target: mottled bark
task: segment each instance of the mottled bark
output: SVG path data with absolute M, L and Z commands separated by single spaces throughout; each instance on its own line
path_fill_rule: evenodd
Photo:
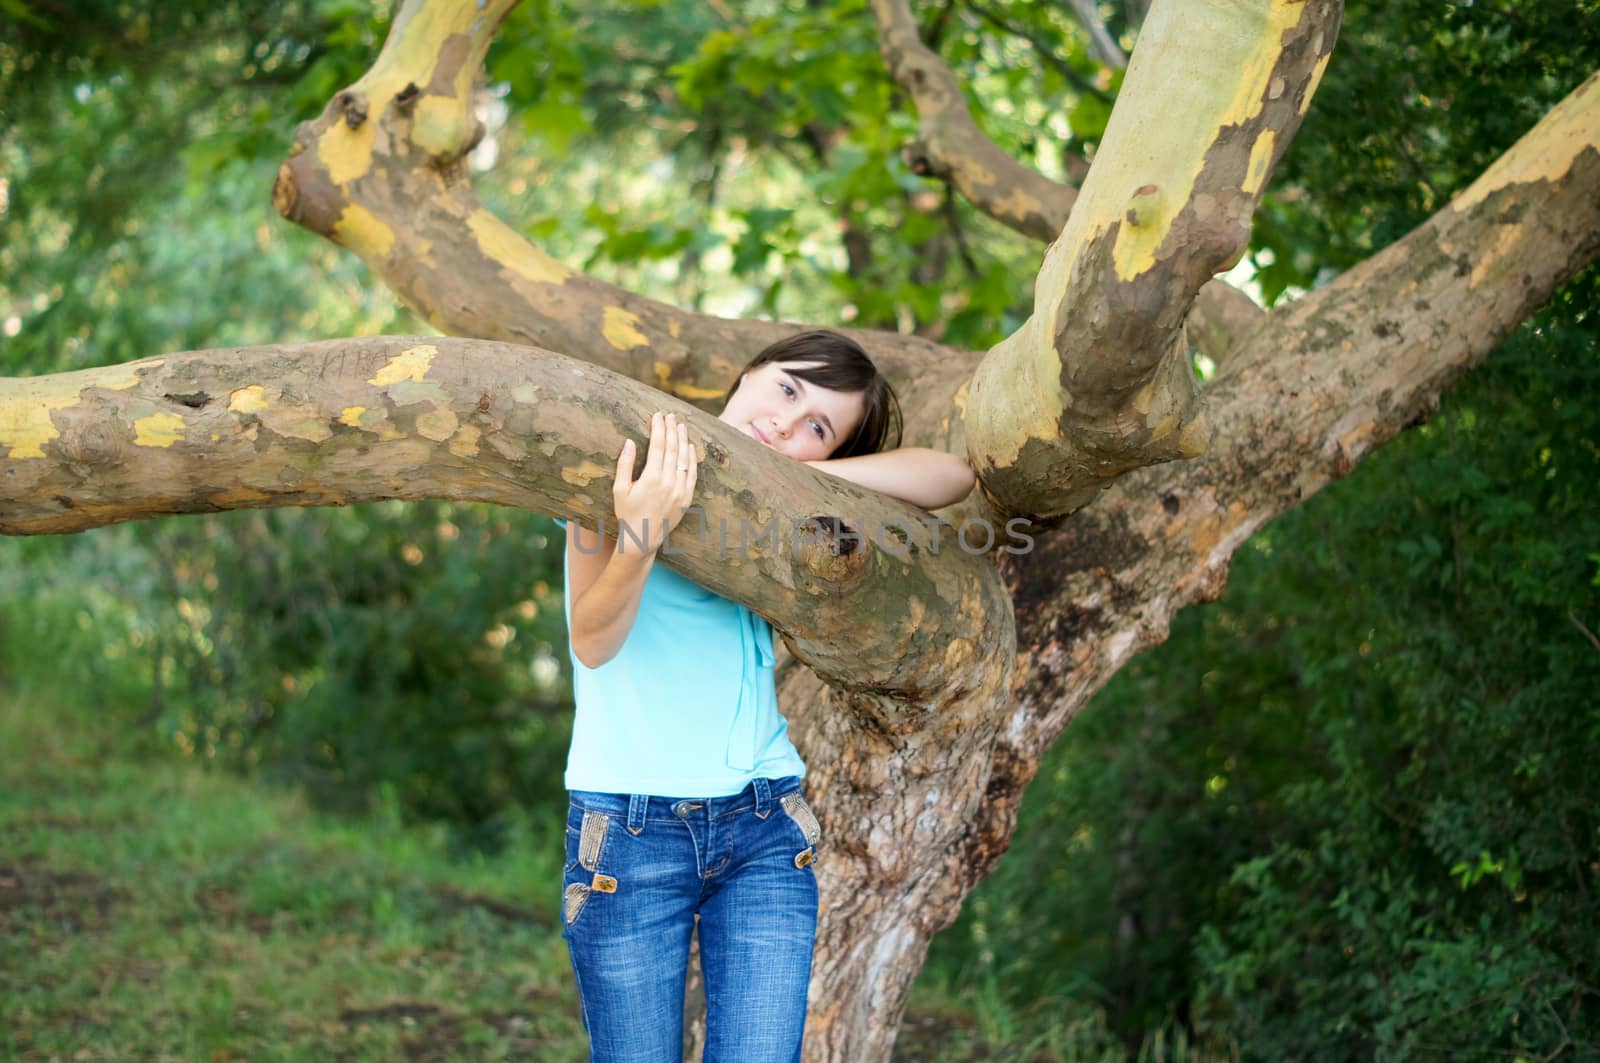
M 823 899 L 806 1054 L 808 1060 L 884 1061 L 926 945 L 1009 845 L 1021 791 L 1066 723 L 1130 656 L 1164 639 L 1176 609 L 1220 594 L 1232 552 L 1266 521 L 1348 471 L 1361 456 L 1430 410 L 1437 395 L 1600 250 L 1600 94 L 1592 78 L 1445 211 L 1335 284 L 1264 316 L 1235 302 L 1215 343 L 1232 347 L 1207 395 L 1211 448 L 1190 462 L 1148 465 L 1197 441 L 1194 401 L 1177 369 L 1187 310 L 1209 275 L 1241 250 L 1249 211 L 1303 111 L 1331 44 L 1337 11 L 1320 2 L 1184 3 L 1156 6 L 1091 177 L 1040 278 L 1035 318 L 983 363 L 982 387 L 965 388 L 977 357 L 901 338 L 865 337 L 906 385 L 912 439 L 974 453 L 992 499 L 1012 512 L 1054 513 L 1089 503 L 992 569 L 923 540 L 904 565 L 883 551 L 778 564 L 712 565 L 693 545 L 672 563 L 709 588 L 752 605 L 791 635 L 779 687 L 827 834 L 819 860 Z M 460 166 L 462 65 L 482 49 L 470 5 L 448 1 L 407 5 L 378 67 L 301 133 L 277 191 L 286 213 L 356 249 L 398 290 L 449 330 L 549 345 L 624 374 L 623 380 L 526 347 L 495 347 L 485 361 L 449 340 L 371 340 L 332 345 L 350 364 L 297 360 L 281 348 L 169 358 L 57 377 L 0 381 L 0 532 L 58 531 L 162 512 L 395 497 L 483 498 L 591 520 L 604 512 L 615 446 L 665 399 L 631 381 L 660 386 L 704 405 L 776 326 L 719 322 L 625 295 L 552 264 L 475 204 Z M 701 491 L 731 517 L 904 511 L 769 453 L 697 415 L 691 424 L 724 447 Z M 1254 29 L 1210 21 L 1255 12 Z M 416 376 L 420 345 L 437 351 Z
M 1233 552 L 1265 523 L 1349 471 L 1360 456 L 1428 414 L 1441 391 L 1502 340 L 1559 285 L 1600 255 L 1600 89 L 1592 77 L 1463 195 L 1416 232 L 1328 288 L 1271 314 L 1208 391 L 1216 426 L 1216 442 L 1201 458 L 1129 472 L 1070 521 L 1039 536 L 1034 552 L 1002 560 L 1015 607 L 1019 660 L 987 757 L 980 802 L 950 810 L 965 821 L 961 841 L 953 852 L 861 843 L 871 828 L 909 831 L 910 806 L 892 801 L 881 819 L 882 796 L 833 768 L 837 751 L 853 747 L 830 731 L 837 716 L 811 676 L 796 672 L 781 690 L 808 756 L 824 766 L 812 782 L 827 828 L 843 839 L 822 866 L 828 920 L 811 1001 L 823 1024 L 811 1030 L 807 1057 L 822 1060 L 884 1059 L 911 980 L 925 955 L 928 927 L 941 927 L 1009 845 L 1023 788 L 1034 776 L 1041 757 L 1088 700 L 1134 655 L 1163 641 L 1179 608 L 1220 595 Z M 936 759 L 951 774 L 913 788 L 938 809 L 960 779 L 960 760 L 919 751 L 921 771 Z M 885 852 L 928 866 L 928 875 L 909 874 Z M 902 905 L 899 883 L 907 878 L 922 885 Z M 887 871 L 896 885 L 881 890 L 874 876 Z
M 1276 0 L 1253 5 L 1192 1 L 1158 7 L 1147 20 L 1100 150 L 1066 228 L 1050 250 L 1035 285 L 1035 312 L 1024 326 L 988 354 L 974 375 L 966 412 L 967 442 L 989 501 L 1000 511 L 1050 516 L 1072 512 L 1129 469 L 1204 452 L 1211 433 L 1192 370 L 1184 322 L 1197 294 L 1212 276 L 1235 263 L 1247 246 L 1250 220 L 1274 163 L 1298 127 L 1334 43 L 1341 6 L 1328 0 Z
M 596 280 L 557 261 L 483 207 L 472 187 L 465 156 L 481 135 L 471 112 L 472 85 L 493 32 L 516 0 L 496 0 L 480 9 L 475 0 L 410 0 L 402 5 L 373 69 L 333 98 L 318 119 L 301 124 L 274 188 L 274 204 L 286 218 L 351 250 L 426 320 L 443 332 L 542 347 L 591 361 L 709 410 L 716 408 L 739 368 L 764 346 L 804 326 L 757 320 L 729 320 L 687 311 Z M 876 331 L 839 329 L 862 343 L 913 405 L 935 407 L 931 394 L 942 389 L 946 403 L 978 356 L 945 349 L 920 338 Z M 911 426 L 916 443 L 939 445 L 919 424 Z
M 890 74 L 917 107 L 920 133 L 902 152 L 911 171 L 952 183 L 973 206 L 1011 229 L 1046 243 L 1053 242 L 1065 227 L 1079 193 L 1073 185 L 1056 182 L 1021 164 L 1002 150 L 976 124 L 957 79 L 940 57 L 920 40 L 907 0 L 873 0 L 873 11 L 878 24 L 880 49 Z M 1196 323 L 1193 340 L 1197 348 L 1215 361 L 1221 361 L 1242 322 L 1243 306 L 1251 300 L 1220 279 L 1207 283 L 1193 302 L 1190 318 Z
M 974 825 L 970 849 L 980 855 L 1000 851 L 1014 826 L 1018 798 L 1044 752 L 1089 699 L 1133 655 L 1164 640 L 1177 609 L 1221 594 L 1232 553 L 1267 522 L 1352 470 L 1362 456 L 1435 410 L 1440 394 L 1501 342 L 1560 285 L 1600 255 L 1600 74 L 1585 82 L 1473 185 L 1417 230 L 1330 285 L 1273 312 L 1206 391 L 1218 431 L 1212 448 L 1197 460 L 1130 472 L 1064 526 L 1042 536 L 1033 555 L 1004 562 L 1014 592 L 1020 656 L 1008 719 L 993 754 L 984 822 Z M 972 869 L 978 879 L 988 870 L 980 861 Z
M 873 0 L 872 7 L 879 29 L 880 49 L 891 76 L 912 98 L 919 114 L 920 138 L 903 152 L 911 171 L 951 181 L 967 199 L 1009 227 L 1043 241 L 1054 240 L 1071 209 L 1076 192 L 1020 164 L 1001 149 L 977 127 L 957 80 L 943 61 L 922 42 L 906 0 Z
M 112 367 L 5 382 L 0 401 L 0 533 L 59 533 L 165 514 L 284 505 L 338 505 L 389 498 L 449 498 L 520 506 L 593 525 L 610 514 L 616 455 L 626 437 L 647 445 L 642 429 L 656 408 L 684 417 L 702 450 L 696 505 L 669 541 L 664 563 L 779 622 L 795 655 L 841 688 L 874 692 L 863 708 L 879 726 L 898 731 L 917 727 L 945 701 L 986 683 L 1012 652 L 1008 628 L 972 629 L 964 617 L 1008 611 L 993 567 L 918 510 L 779 456 L 728 425 L 651 388 L 575 359 L 500 343 L 417 337 L 384 337 L 244 350 L 187 352 Z M 865 618 L 859 630 L 838 624 L 840 611 Z M 856 535 L 841 539 L 831 519 L 840 517 Z

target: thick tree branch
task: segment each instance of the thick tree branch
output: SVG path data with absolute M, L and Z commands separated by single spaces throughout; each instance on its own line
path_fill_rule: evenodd
M 469 110 L 472 75 L 509 0 L 478 13 L 470 0 L 411 0 L 401 8 L 379 60 L 361 80 L 336 96 L 319 120 L 302 125 L 275 188 L 275 203 L 287 217 L 355 251 L 405 300 L 443 331 L 567 351 L 712 410 L 741 365 L 755 351 L 799 326 L 760 321 L 729 321 L 682 310 L 586 277 L 553 260 L 481 206 L 470 185 L 464 155 L 478 135 Z M 952 400 L 977 358 L 909 335 L 852 330 L 898 387 L 907 411 L 907 442 L 933 446 L 951 446 Z
M 830 839 L 819 851 L 823 897 L 807 1058 L 883 1061 L 922 950 L 1009 843 L 1021 788 L 1065 723 L 1133 654 L 1162 639 L 1177 608 L 1220 592 L 1232 551 L 1269 518 L 1346 472 L 1361 455 L 1430 410 L 1435 395 L 1598 250 L 1600 180 L 1592 80 L 1445 212 L 1338 283 L 1268 316 L 1244 310 L 1225 340 L 1239 348 L 1208 393 L 1217 442 L 1195 461 L 1131 470 L 1023 557 L 1004 558 L 1023 650 L 1014 658 L 1013 616 L 983 560 L 942 555 L 913 526 L 907 559 L 884 547 L 717 559 L 691 537 L 668 564 L 773 618 L 811 669 L 786 670 L 781 695 Z M 0 532 L 62 531 L 162 512 L 428 496 L 485 499 L 593 521 L 609 509 L 611 454 L 664 399 L 647 385 L 663 385 L 705 404 L 774 326 L 737 327 L 651 304 L 566 273 L 480 209 L 460 159 L 472 136 L 451 62 L 480 54 L 477 15 L 443 1 L 407 6 L 396 32 L 426 40 L 400 78 L 366 86 L 305 129 L 278 191 L 286 209 L 357 250 L 441 326 L 529 342 L 545 335 L 628 378 L 523 347 L 408 338 L 173 356 L 78 374 L 0 382 Z M 1107 141 L 1066 236 L 1050 255 L 1030 328 L 984 366 L 1019 405 L 1037 389 L 1060 403 L 1022 443 L 1048 447 L 1087 424 L 1083 445 L 1028 471 L 994 466 L 998 500 L 1050 512 L 1071 504 L 1042 486 L 1058 475 L 1067 488 L 1114 475 L 1117 462 L 1151 459 L 1189 423 L 1175 372 L 1189 300 L 1210 269 L 1237 253 L 1250 201 L 1293 130 L 1281 111 L 1302 111 L 1327 49 L 1273 26 L 1313 16 L 1258 0 L 1268 19 L 1253 31 L 1203 22 L 1202 32 L 1173 34 L 1174 4 L 1157 13 L 1139 53 L 1172 77 L 1126 91 L 1117 119 L 1137 132 Z M 678 407 L 708 444 L 702 483 L 709 525 L 835 514 L 866 522 L 904 510 L 765 451 L 708 418 Z M 987 395 L 957 390 L 973 363 L 967 353 L 869 335 L 868 346 L 908 385 L 911 424 L 964 450 L 962 409 L 978 406 L 974 450 L 994 454 Z M 1210 111 L 1189 101 L 1222 70 L 1233 78 Z M 1162 53 L 1162 33 L 1201 47 L 1192 58 Z M 1238 59 L 1228 49 L 1255 36 L 1257 47 Z
M 1330 285 L 1276 311 L 1208 390 L 1219 434 L 1213 449 L 1194 461 L 1131 472 L 1064 526 L 1040 536 L 1034 554 L 1006 560 L 1017 609 L 1018 639 L 1036 664 L 1014 676 L 1015 703 L 996 749 L 984 816 L 968 843 L 977 882 L 1014 828 L 1016 801 L 1043 753 L 1099 688 L 1132 656 L 1164 640 L 1177 609 L 1221 594 L 1234 551 L 1270 520 L 1350 472 L 1359 458 L 1434 411 L 1441 393 L 1501 342 L 1563 283 L 1600 257 L 1600 74 L 1582 84 L 1467 190 L 1415 231 Z
M 292 505 L 339 505 L 390 498 L 487 501 L 560 515 L 591 526 L 610 517 L 615 454 L 663 406 L 683 416 L 703 446 L 697 506 L 675 534 L 662 560 L 701 584 L 775 619 L 797 656 L 843 689 L 897 697 L 901 718 L 884 725 L 910 728 L 932 701 L 985 681 L 984 673 L 1009 661 L 1010 605 L 987 558 L 970 554 L 923 512 L 775 454 L 724 423 L 634 381 L 558 355 L 506 344 L 438 338 L 381 337 L 287 346 L 183 353 L 88 371 L 0 381 L 0 534 L 61 533 L 164 514 Z M 864 618 L 861 624 L 841 625 L 841 612 Z M 859 535 L 842 539 L 835 518 Z
M 657 387 L 706 409 L 714 408 L 744 362 L 758 350 L 802 326 L 757 320 L 733 321 L 679 309 L 582 275 L 551 257 L 482 206 L 471 186 L 465 155 L 480 134 L 471 116 L 471 88 L 493 31 L 516 0 L 499 0 L 479 11 L 475 0 L 405 0 L 373 69 L 335 97 L 317 120 L 301 124 L 274 188 L 274 203 L 285 217 L 354 251 L 404 300 L 443 332 L 560 350 Z M 913 337 L 866 330 L 842 330 L 863 344 L 908 399 L 942 392 L 947 401 L 966 373 L 950 356 L 974 365 L 978 358 Z M 908 424 L 908 440 L 938 446 L 919 421 Z
M 952 182 L 973 205 L 1013 229 L 1043 241 L 1053 240 L 1063 227 L 1077 193 L 1072 188 L 1053 181 L 1017 162 L 984 134 L 973 119 L 960 86 L 946 64 L 922 42 L 906 0 L 873 0 L 872 7 L 878 25 L 879 47 L 892 78 L 909 94 L 918 111 L 921 138 L 904 149 L 911 170 Z
M 1055 182 L 1018 163 L 984 134 L 973 119 L 956 77 L 940 57 L 921 42 L 906 0 L 875 0 L 873 7 L 878 22 L 880 48 L 891 76 L 911 97 L 918 110 L 921 137 L 905 150 L 911 170 L 950 182 L 980 211 L 1021 233 L 1047 243 L 1055 240 L 1066 224 L 1078 193 L 1072 186 Z M 1220 280 L 1213 280 L 1203 288 L 1193 307 L 1195 345 L 1215 361 L 1223 362 L 1230 345 L 1248 333 L 1247 297 Z M 986 8 L 978 8 L 980 15 L 1000 25 L 1000 20 Z
M 1246 294 L 1219 278 L 1206 283 L 1199 291 L 1192 311 L 1186 320 L 1188 340 L 1191 345 L 1218 365 L 1225 364 L 1266 320 L 1266 312 Z
M 1299 496 L 1325 475 L 1342 476 L 1365 454 L 1435 408 L 1439 393 L 1495 348 L 1562 283 L 1600 255 L 1600 73 L 1576 88 L 1469 187 L 1417 229 L 1326 286 L 1280 308 L 1218 380 L 1219 414 L 1240 425 L 1282 417 L 1281 402 L 1271 399 L 1275 382 L 1294 398 L 1318 409 L 1285 452 L 1302 461 L 1301 481 L 1278 487 Z
M 1137 467 L 1204 452 L 1210 435 L 1191 372 L 1183 322 L 1203 285 L 1239 258 L 1248 240 L 1249 222 L 1273 165 L 1299 126 L 1333 45 L 1341 6 L 1332 0 L 1264 0 L 1250 5 L 1192 0 L 1158 5 L 1147 21 L 1106 135 L 1068 226 L 1049 251 L 1035 288 L 1035 312 L 1023 328 L 992 351 L 974 376 L 967 409 L 967 442 L 989 499 L 1002 511 L 1052 516 L 1078 509 L 1119 475 Z

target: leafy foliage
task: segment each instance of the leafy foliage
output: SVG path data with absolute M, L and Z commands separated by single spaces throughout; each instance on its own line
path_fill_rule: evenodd
M 1600 409 L 1578 397 L 1595 393 L 1600 277 L 1591 269 L 1447 397 L 1436 421 L 1387 445 L 1350 477 L 1279 520 L 1240 551 L 1222 601 L 1179 615 L 1167 644 L 1125 667 L 1046 760 L 1024 806 L 1015 848 L 932 950 L 925 979 L 946 988 L 1000 986 L 1012 1007 L 1051 997 L 1099 1002 L 1131 1043 L 1150 1027 L 1174 1020 L 1216 1051 L 1265 1058 L 1316 1057 L 1592 1053 L 1600 1043 L 1600 955 L 1593 912 L 1600 824 L 1587 754 L 1600 730 L 1600 601 L 1595 544 L 1600 538 Z M 1600 61 L 1596 32 L 1574 36 L 1574 25 L 1597 27 L 1593 5 L 1351 5 L 1337 56 L 1253 234 L 1261 286 L 1273 298 L 1349 265 L 1408 230 L 1470 180 Z
M 559 605 L 559 555 L 542 546 L 552 527 L 541 517 L 492 509 L 433 504 L 306 512 L 238 513 L 104 530 L 77 538 L 0 543 L 4 652 L 13 673 L 53 682 L 156 734 L 169 749 L 301 782 L 326 803 L 346 809 L 380 799 L 410 814 L 456 823 L 472 843 L 493 847 L 518 805 L 545 805 L 558 795 L 568 702 Z M 13 124 L 0 139 L 11 168 L 0 258 L 0 372 L 49 372 L 190 348 L 420 328 L 387 292 L 366 290 L 358 262 L 275 217 L 265 194 L 294 126 L 365 69 L 385 30 L 376 5 L 334 3 L 243 9 L 157 5 L 129 15 L 85 7 L 77 24 L 50 20 L 0 44 Z M 305 284 L 308 261 L 323 271 L 320 282 Z
M 1252 255 L 1267 302 L 1341 272 L 1410 231 L 1462 189 L 1596 67 L 1600 54 L 1600 4 L 1594 0 L 1526 1 L 1487 4 L 1458 0 L 1349 0 L 1335 54 L 1302 129 L 1279 168 L 1254 225 Z
M 1129 666 L 1042 767 L 1011 854 L 933 950 L 922 994 L 979 1012 L 983 1041 L 1063 1054 L 1108 1054 L 1147 1035 L 1253 1057 L 1592 1052 L 1597 1040 L 1596 787 L 1584 759 L 1597 738 L 1600 524 L 1596 483 L 1595 275 L 1591 272 L 1446 401 L 1442 414 L 1249 544 L 1221 603 L 1180 616 L 1168 645 Z M 129 743 L 299 782 L 324 803 L 447 821 L 473 846 L 491 848 L 558 799 L 566 682 L 552 529 L 540 518 L 481 507 L 429 505 L 194 517 L 36 542 L 0 542 L 0 678 L 61 688 L 128 725 Z M 990 345 L 1028 313 L 1039 247 L 998 227 L 899 160 L 917 125 L 883 72 L 863 0 L 687 4 L 529 0 L 514 10 L 490 54 L 484 97 L 497 164 L 477 180 L 489 204 L 560 257 L 628 287 L 712 311 L 904 328 L 975 348 Z M 35 374 L 196 347 L 423 328 L 341 253 L 275 219 L 265 194 L 293 127 L 364 70 L 386 29 L 387 5 L 344 0 L 198 5 L 0 0 L 0 372 Z M 1436 210 L 1600 61 L 1600 9 L 1592 2 L 1352 2 L 1326 81 L 1257 221 L 1251 255 L 1272 301 L 1347 267 Z M 962 79 L 980 125 L 1005 148 L 1051 176 L 1082 172 L 1103 132 L 1120 77 L 1094 60 L 1065 6 L 982 0 L 918 7 L 926 36 Z M 1102 5 L 1126 46 L 1140 4 Z
M 1592 898 L 1600 886 L 1600 788 L 1588 759 L 1600 732 L 1600 595 L 1594 544 L 1600 540 L 1600 408 L 1578 398 L 1600 387 L 1596 271 L 1589 271 L 1451 396 L 1436 421 L 1385 446 L 1353 475 L 1261 532 L 1237 556 L 1228 591 L 1216 605 L 1179 615 L 1168 644 L 1125 667 L 1046 760 L 1024 806 L 1016 848 L 971 898 L 958 926 L 935 943 L 928 976 L 977 988 L 995 982 L 1014 1003 L 1056 996 L 1099 1001 L 1129 1035 L 1177 1016 L 1225 1049 L 1231 1037 L 1261 1059 L 1297 1056 L 1314 1043 L 1326 1057 L 1521 1054 L 1600 1048 L 1600 951 Z
M 1600 646 L 1593 635 L 1600 613 L 1590 555 L 1600 524 L 1592 487 L 1600 470 L 1600 412 L 1572 397 L 1594 391 L 1600 375 L 1581 352 L 1594 349 L 1600 326 L 1590 310 L 1600 277 L 1591 271 L 1450 402 L 1438 422 L 1386 453 L 1331 534 L 1315 535 L 1312 513 L 1297 514 L 1267 541 L 1299 545 L 1298 557 L 1278 559 L 1261 604 L 1287 614 L 1269 662 L 1288 664 L 1278 673 L 1228 665 L 1226 648 L 1212 644 L 1223 670 L 1216 695 L 1239 704 L 1252 704 L 1261 685 L 1296 679 L 1302 686 L 1304 744 L 1317 768 L 1283 787 L 1277 796 L 1288 815 L 1274 844 L 1235 868 L 1221 894 L 1219 918 L 1200 935 L 1197 948 L 1204 1010 L 1269 1055 L 1309 1041 L 1395 1054 L 1600 1048 L 1599 956 L 1590 895 L 1599 887 L 1597 789 L 1586 755 L 1600 731 Z M 1345 589 L 1341 604 L 1329 608 L 1329 586 Z
M 35 18 L 0 24 L 0 253 L 0 372 L 45 372 L 129 360 L 163 350 L 287 339 L 318 322 L 301 307 L 265 321 L 240 309 L 260 302 L 263 291 L 290 305 L 307 257 L 334 262 L 310 237 L 264 227 L 271 213 L 263 197 L 295 123 L 319 111 L 331 89 L 359 75 L 381 35 L 364 7 L 280 2 L 265 4 L 110 4 L 91 1 L 30 7 Z M 320 300 L 308 291 L 301 306 Z M 292 254 L 272 255 L 287 243 Z
M 299 783 L 329 806 L 359 809 L 380 796 L 405 814 L 457 823 L 471 842 L 492 848 L 515 810 L 558 802 L 571 709 L 560 588 L 559 530 L 545 517 L 487 506 L 387 503 L 353 510 L 241 512 L 105 530 L 76 539 L 8 542 L 0 617 L 0 673 L 27 674 L 104 706 L 187 756 L 249 768 Z M 51 662 L 31 658 L 42 645 L 62 648 Z

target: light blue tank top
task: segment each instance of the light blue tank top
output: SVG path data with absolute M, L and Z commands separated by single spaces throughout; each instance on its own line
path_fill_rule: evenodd
M 598 668 L 589 668 L 572 655 L 576 715 L 564 782 L 568 789 L 681 798 L 735 795 L 757 777 L 803 776 L 806 768 L 787 734 L 787 723 L 777 707 L 771 626 L 746 608 L 721 597 L 667 568 L 658 559 L 647 576 L 635 620 L 617 655 Z M 565 593 L 565 609 L 570 631 L 572 601 L 570 590 Z

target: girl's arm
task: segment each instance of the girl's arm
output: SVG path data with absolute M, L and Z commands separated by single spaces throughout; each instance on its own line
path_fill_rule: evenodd
M 939 509 L 964 499 L 975 484 L 975 474 L 966 460 L 954 454 L 927 448 L 908 447 L 865 455 L 808 462 L 812 467 L 854 483 L 908 502 L 927 510 Z
M 616 540 L 570 523 L 567 530 L 569 593 L 572 600 L 569 639 L 575 655 L 585 667 L 597 668 L 609 661 L 620 649 L 635 620 L 645 581 L 655 560 L 655 553 L 636 550 L 616 552 Z
M 568 594 L 571 602 L 569 638 L 574 654 L 585 667 L 598 668 L 613 658 L 621 648 L 636 619 L 644 586 L 659 548 L 692 499 L 697 476 L 695 448 L 688 441 L 687 427 L 658 412 L 652 417 L 651 436 L 645 467 L 636 482 L 633 477 L 635 446 L 629 439 L 619 455 L 613 492 L 614 512 L 621 525 L 615 539 L 572 523 L 567 524 Z

